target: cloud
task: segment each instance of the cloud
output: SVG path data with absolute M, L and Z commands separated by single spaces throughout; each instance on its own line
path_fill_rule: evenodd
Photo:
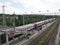
M 3 3 L 1 1 L 0 6 L 0 13 L 4 13 L 2 11 L 2 6 L 5 5 L 5 14 L 13 14 L 15 12 L 17 14 L 21 14 L 22 12 L 22 10 L 20 10 L 17 8 L 13 7 L 11 2 L 7 2 Z
M 47 11 L 45 10 L 49 9 L 50 6 L 47 5 L 40 0 L 12 0 L 12 2 L 21 4 L 27 13 L 28 10 L 28 13 L 31 13 L 31 11 L 34 13 L 38 13 L 40 11 Z M 20 6 L 20 8 L 21 8 L 21 7 Z
M 39 0 L 12 0 L 16 3 L 19 3 L 23 5 L 25 9 L 26 8 L 30 8 L 41 9 L 47 9 L 48 6 L 43 3 Z
M 52 10 L 50 9 L 54 10 L 60 7 L 57 3 L 60 1 L 58 0 L 13 0 L 13 2 L 17 3 L 21 3 L 19 4 L 23 5 L 23 6 L 26 10 L 29 9 L 27 10 L 31 9 L 29 10 L 33 9 L 35 9 L 31 11 L 38 10 L 44 11 L 48 10 Z M 58 6 L 57 7 L 57 5 L 58 5 Z
M 60 0 L 44 0 L 50 3 L 56 3 L 60 2 Z
M 40 10 L 42 12 L 40 13 L 45 13 L 46 11 L 46 14 L 48 9 L 50 11 L 48 12 L 53 12 L 57 11 L 60 7 L 59 3 L 60 5 L 60 0 L 10 0 L 10 2 L 8 1 L 9 2 L 5 1 L 4 3 L 1 2 L 0 4 L 2 7 L 3 3 L 4 5 L 8 6 L 5 8 L 6 12 L 6 13 L 13 14 L 11 13 L 16 12 L 16 14 L 29 13 L 27 14 L 34 13 L 39 13 Z M 2 12 L 2 10 L 0 6 L 0 12 Z M 18 7 L 19 7 L 19 8 L 18 9 Z

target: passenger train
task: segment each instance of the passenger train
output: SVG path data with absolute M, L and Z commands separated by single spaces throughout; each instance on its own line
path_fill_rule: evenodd
M 20 32 L 31 31 L 34 29 L 38 31 L 42 29 L 42 26 L 52 22 L 56 20 L 56 18 L 53 18 L 45 20 L 38 22 L 37 22 L 30 24 L 22 26 L 16 27 L 15 26 L 15 31 Z M 4 33 L 0 35 L 1 39 L 2 44 L 3 43 L 6 42 L 6 37 L 5 33 Z M 10 37 L 11 32 L 7 35 L 9 35 L 9 40 L 11 36 Z M 15 37 L 17 36 L 16 34 Z M 18 35 L 20 35 L 19 33 Z M 17 30 L 18 30 L 19 31 L 17 31 Z M 13 34 L 13 33 L 12 32 L 12 34 Z

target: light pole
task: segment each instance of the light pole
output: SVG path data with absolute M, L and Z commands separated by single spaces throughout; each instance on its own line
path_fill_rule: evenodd
M 22 15 L 23 19 L 23 25 L 25 25 L 24 19 L 24 15 Z
M 9 45 L 8 33 L 6 30 L 6 45 Z
M 6 19 L 5 14 L 5 5 L 2 6 L 3 16 L 3 29 L 6 25 L 6 24 L 5 17 Z
M 4 29 L 6 25 L 6 23 L 5 18 L 6 20 L 5 13 L 5 5 L 2 6 L 3 16 L 3 29 L 6 31 L 4 31 L 6 35 L 6 45 L 9 45 L 9 43 L 8 40 L 9 42 L 8 37 L 8 32 Z
M 15 29 L 15 11 L 13 14 L 13 28 L 14 30 L 13 35 L 13 39 L 14 41 Z
M 14 16 L 13 18 L 14 24 L 13 22 L 14 31 L 15 33 L 15 11 L 13 15 Z

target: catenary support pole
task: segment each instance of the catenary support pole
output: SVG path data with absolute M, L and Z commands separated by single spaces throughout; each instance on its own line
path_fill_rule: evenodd
M 8 33 L 7 31 L 6 34 L 6 45 L 9 45 Z

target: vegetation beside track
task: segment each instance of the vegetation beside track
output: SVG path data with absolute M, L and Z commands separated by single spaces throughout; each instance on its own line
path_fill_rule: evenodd
M 25 24 L 30 24 L 30 23 L 38 22 L 38 21 L 46 20 L 47 19 L 53 18 L 54 16 L 44 16 L 44 15 L 42 15 L 40 16 L 40 15 L 35 15 L 33 14 L 33 15 L 28 15 L 26 14 L 26 15 L 24 15 L 24 22 Z M 13 21 L 14 19 L 13 18 L 14 18 L 14 15 L 5 14 L 6 17 L 6 24 L 7 26 L 13 26 L 14 23 L 14 21 Z M 23 25 L 23 15 L 15 15 L 16 18 L 15 18 L 15 26 L 20 26 Z M 0 14 L 0 25 L 2 25 L 2 22 L 3 22 L 3 17 L 2 16 L 3 16 L 3 14 Z M 56 16 L 55 17 L 56 17 Z
M 55 22 L 57 23 L 55 23 L 50 27 L 48 32 L 43 36 L 37 44 L 38 45 L 44 45 L 44 44 L 50 35 L 54 30 L 56 27 L 58 23 L 58 21 Z

